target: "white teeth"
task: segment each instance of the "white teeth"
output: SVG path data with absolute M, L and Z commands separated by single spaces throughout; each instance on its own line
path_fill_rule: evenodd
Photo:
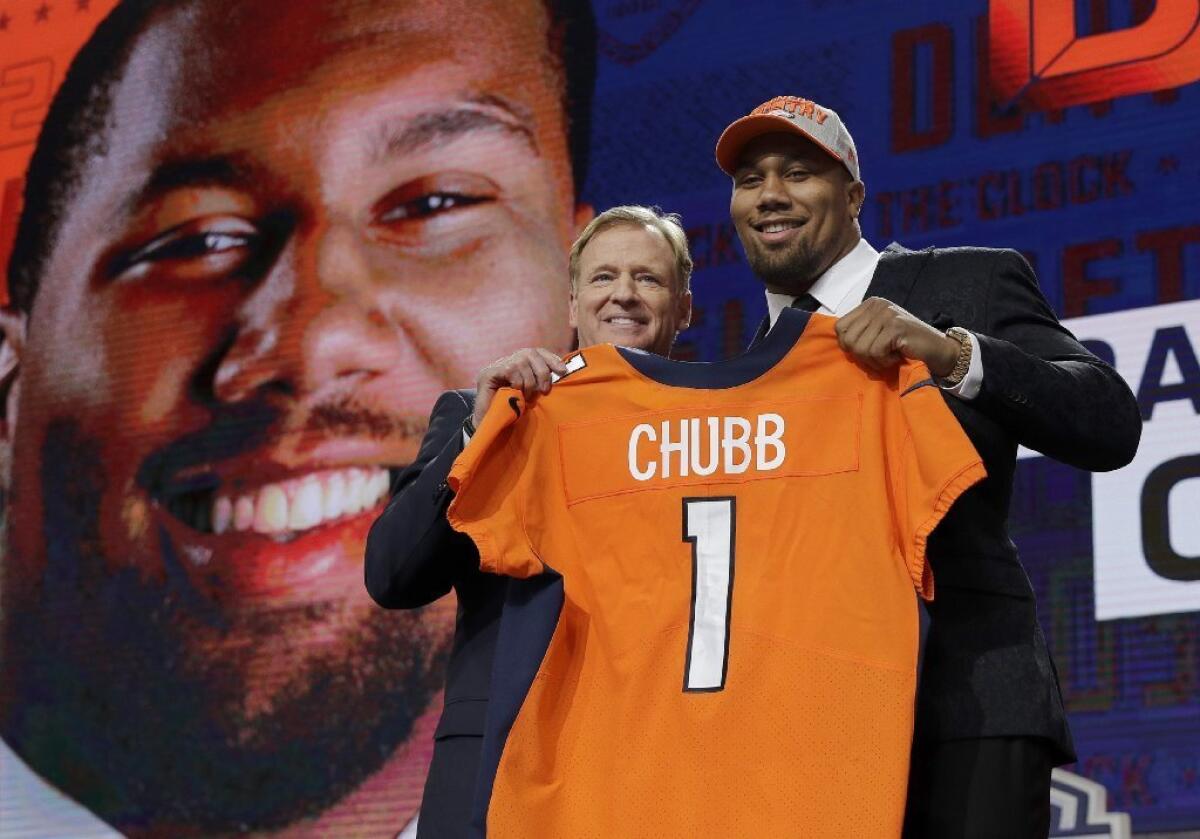
M 227 531 L 233 523 L 234 511 L 233 503 L 226 497 L 218 497 L 214 503 L 212 516 L 213 532 L 217 534 L 221 534 Z
M 365 492 L 366 476 L 362 471 L 355 469 L 348 473 L 345 512 L 349 514 L 357 514 L 365 508 Z
M 288 517 L 288 502 L 286 494 L 281 486 L 272 484 L 260 489 L 257 497 L 253 529 L 257 532 L 263 534 L 279 533 L 286 528 Z
M 299 533 L 343 517 L 361 513 L 374 507 L 387 496 L 390 485 L 389 472 L 382 468 L 351 468 L 312 473 L 299 478 L 260 487 L 257 492 L 236 496 L 218 495 L 204 514 L 186 518 L 199 530 L 221 534 L 233 531 L 244 532 L 250 530 L 265 535 L 282 535 Z M 211 526 L 204 521 L 211 515 Z
M 341 516 L 345 507 L 346 483 L 344 474 L 339 471 L 330 474 L 324 483 L 322 515 L 326 519 L 332 519 Z
M 791 229 L 794 225 L 787 223 L 777 222 L 779 223 L 769 223 L 763 226 L 764 233 L 774 233 L 781 232 L 788 229 Z
M 235 503 L 234 510 L 234 528 L 238 531 L 247 531 L 253 524 L 255 516 L 255 506 L 254 499 L 249 496 L 239 496 Z
M 320 483 L 315 477 L 310 476 L 302 481 L 294 496 L 290 501 L 288 524 L 289 530 L 303 530 L 314 526 L 321 521 L 323 501 Z

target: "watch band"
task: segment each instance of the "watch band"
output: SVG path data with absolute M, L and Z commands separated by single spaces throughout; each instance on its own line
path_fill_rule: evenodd
M 965 377 L 969 369 L 972 356 L 973 346 L 970 333 L 962 327 L 955 326 L 946 330 L 945 334 L 959 343 L 960 349 L 954 366 L 950 373 L 942 379 L 942 384 L 946 386 L 954 386 L 959 384 Z

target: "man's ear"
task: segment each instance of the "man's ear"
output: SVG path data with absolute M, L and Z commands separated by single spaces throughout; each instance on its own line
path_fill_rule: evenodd
M 690 325 L 693 311 L 693 294 L 689 290 L 682 293 L 677 301 L 678 309 L 677 333 L 687 329 Z
M 569 294 L 569 301 L 568 322 L 570 327 L 577 330 L 578 328 L 577 299 L 573 282 Z
M 865 186 L 863 182 L 859 180 L 855 180 L 850 183 L 847 188 L 848 203 L 851 211 L 852 218 L 857 220 L 860 216 L 865 202 Z
M 20 365 L 24 352 L 27 324 L 27 315 L 11 306 L 0 307 L 0 391 L 0 445 L 11 444 L 12 433 L 16 420 L 19 386 Z

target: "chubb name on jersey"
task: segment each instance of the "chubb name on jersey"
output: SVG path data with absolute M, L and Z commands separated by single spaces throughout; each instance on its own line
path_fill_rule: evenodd
M 766 472 L 778 469 L 785 463 L 787 452 L 784 441 L 785 419 L 778 413 L 763 413 L 753 420 L 740 416 L 678 418 L 635 425 L 628 439 L 628 463 L 630 475 L 638 482 L 675 477 L 708 476 L 719 470 L 726 474 L 741 474 L 751 469 Z

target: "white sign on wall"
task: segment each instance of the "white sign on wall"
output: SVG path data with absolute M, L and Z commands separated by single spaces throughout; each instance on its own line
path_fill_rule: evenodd
M 1064 322 L 1073 333 L 1103 356 L 1108 355 L 1138 397 L 1144 423 L 1140 447 L 1134 461 L 1122 470 L 1092 475 L 1093 530 L 1096 619 L 1101 620 L 1200 610 L 1200 337 L 1200 300 L 1079 318 Z

